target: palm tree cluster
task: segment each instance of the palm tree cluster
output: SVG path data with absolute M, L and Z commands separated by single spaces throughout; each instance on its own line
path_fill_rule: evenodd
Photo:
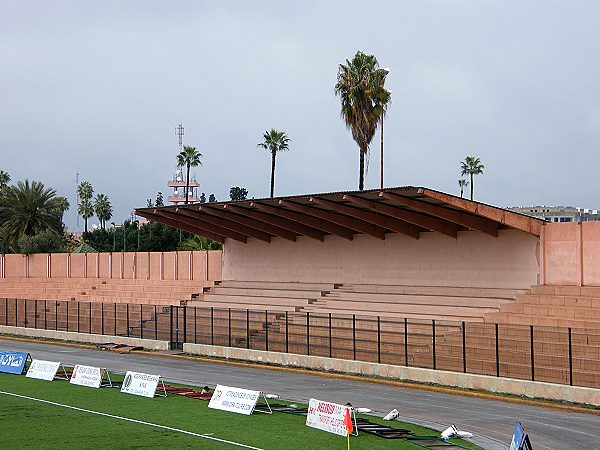
M 78 206 L 78 213 L 84 220 L 84 228 L 85 232 L 88 232 L 88 219 L 92 217 L 95 214 L 99 221 L 102 229 L 106 228 L 106 222 L 112 218 L 113 208 L 107 195 L 103 194 L 97 194 L 95 198 L 93 198 L 94 189 L 89 181 L 83 181 L 77 186 Z
M 474 175 L 483 174 L 484 166 L 481 162 L 479 158 L 472 156 L 467 156 L 464 161 L 460 161 L 461 169 L 461 176 L 470 176 L 470 199 L 473 200 L 473 195 L 474 191 L 473 180 Z M 459 185 L 461 188 L 461 198 L 463 194 L 463 188 L 469 183 L 465 180 L 459 180 Z
M 185 200 L 185 204 L 188 204 L 189 196 L 189 190 L 190 167 L 195 167 L 202 164 L 201 160 L 202 154 L 194 147 L 188 146 L 184 146 L 182 151 L 177 155 L 177 160 L 178 166 L 182 167 L 186 166 L 186 181 Z
M 63 234 L 63 224 L 62 220 L 64 212 L 69 208 L 69 201 L 64 197 L 58 196 L 54 189 L 45 187 L 42 182 L 25 180 L 19 181 L 16 185 L 3 187 L 0 191 L 0 235 L 6 247 L 16 249 L 19 239 L 26 237 L 31 237 L 43 233 L 53 233 L 58 236 Z
M 3 170 L 0 170 L 0 189 L 1 189 L 8 186 L 8 184 L 11 180 L 9 173 Z
M 341 98 L 341 115 L 347 127 L 351 132 L 353 138 L 359 147 L 359 190 L 364 190 L 365 159 L 368 155 L 369 147 L 379 123 L 385 115 L 391 99 L 391 92 L 384 88 L 386 78 L 389 71 L 379 67 L 378 61 L 374 55 L 367 55 L 359 50 L 352 60 L 346 60 L 346 64 L 339 64 L 335 93 Z

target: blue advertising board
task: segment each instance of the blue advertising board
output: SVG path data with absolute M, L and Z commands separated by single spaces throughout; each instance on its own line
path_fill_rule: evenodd
M 22 374 L 25 367 L 26 361 L 30 358 L 29 353 L 0 351 L 0 372 L 15 374 Z
M 514 431 L 512 439 L 509 450 L 531 450 L 532 448 L 528 436 L 525 432 L 520 422 L 517 422 Z

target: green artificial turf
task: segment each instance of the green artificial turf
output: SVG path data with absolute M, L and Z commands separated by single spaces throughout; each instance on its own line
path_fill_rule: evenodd
M 0 374 L 0 391 L 8 392 L 91 410 L 172 427 L 265 449 L 347 449 L 346 438 L 341 437 L 305 426 L 305 417 L 275 412 L 271 415 L 255 412 L 251 417 L 209 409 L 208 402 L 172 395 L 152 399 L 120 393 L 119 389 L 111 388 L 96 389 L 72 385 L 62 379 L 49 382 L 27 378 L 23 375 Z M 25 399 L 0 394 L 0 448 L 100 448 L 123 449 L 152 448 L 199 448 L 216 449 L 236 447 L 198 437 L 41 403 Z M 351 449 L 415 449 L 420 447 L 402 440 L 387 440 L 362 433 L 357 437 L 351 436 Z M 425 428 L 395 421 L 386 423 L 398 428 L 407 428 L 419 435 L 439 436 L 438 432 Z M 464 441 L 455 441 L 474 450 L 480 448 Z M 384 423 L 381 419 L 369 417 L 374 422 Z

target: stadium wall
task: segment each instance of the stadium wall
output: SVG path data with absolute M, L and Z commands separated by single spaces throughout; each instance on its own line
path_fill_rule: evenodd
M 213 281 L 221 279 L 221 251 L 213 251 L 143 252 L 91 253 L 75 253 L 33 254 L 29 255 L 13 254 L 0 255 L 0 278 L 98 278 L 121 279 L 158 280 L 188 280 Z
M 250 238 L 246 244 L 227 239 L 224 246 L 223 261 L 223 279 L 243 281 L 327 282 L 437 286 L 449 286 L 525 288 L 538 283 L 539 266 L 536 254 L 539 238 L 517 230 L 500 230 L 497 238 L 475 231 L 460 232 L 456 239 L 437 233 L 422 233 L 418 240 L 399 234 L 387 234 L 385 241 L 364 235 L 355 235 L 352 241 L 333 236 L 326 236 L 323 242 L 300 236 L 296 242 L 275 238 L 269 243 Z

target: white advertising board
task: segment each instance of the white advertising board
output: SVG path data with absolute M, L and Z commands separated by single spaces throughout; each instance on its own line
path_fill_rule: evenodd
M 102 380 L 103 369 L 96 367 L 87 366 L 81 365 L 76 365 L 73 370 L 70 382 L 72 384 L 95 388 L 100 388 Z
M 209 408 L 247 415 L 251 415 L 255 407 L 260 395 L 260 391 L 249 390 L 232 387 L 217 385 L 208 406 Z
M 33 359 L 26 374 L 26 377 L 31 378 L 39 379 L 49 381 L 53 381 L 60 366 L 60 362 L 56 362 Z
M 123 381 L 121 392 L 136 395 L 152 398 L 155 396 L 156 390 L 161 376 L 128 371 Z
M 344 421 L 346 413 L 347 407 L 345 406 L 329 402 L 326 402 L 314 399 L 310 399 L 308 409 L 306 424 L 307 426 L 315 428 L 342 436 L 347 437 L 347 430 Z

